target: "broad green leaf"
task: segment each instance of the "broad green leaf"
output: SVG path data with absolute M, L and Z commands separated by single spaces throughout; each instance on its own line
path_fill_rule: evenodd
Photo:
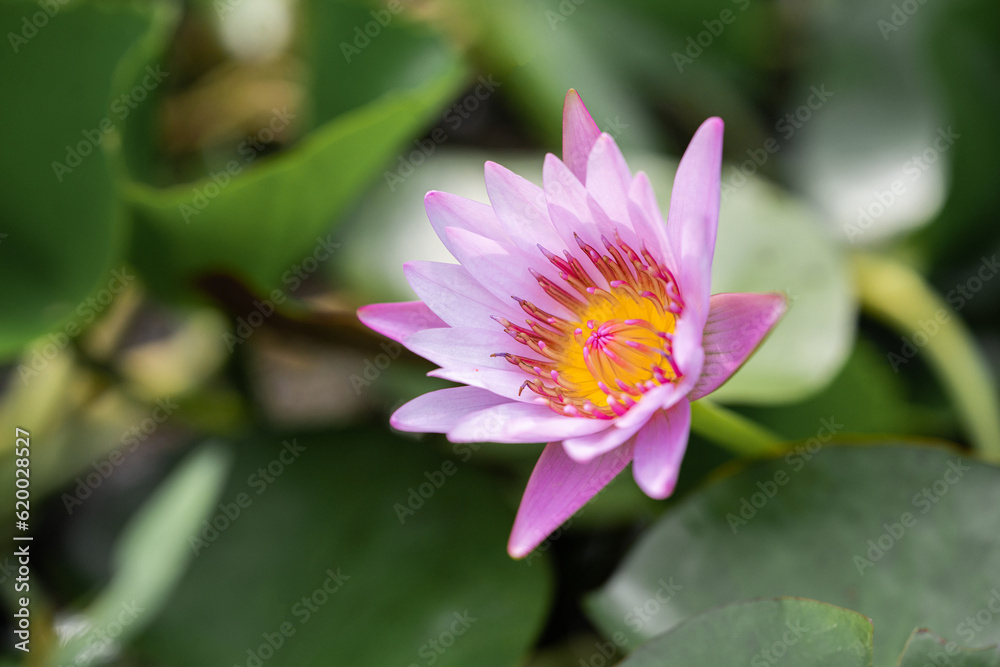
M 350 665 L 512 665 L 526 653 L 543 624 L 551 587 L 544 558 L 529 565 L 509 559 L 504 547 L 514 514 L 494 490 L 489 479 L 456 456 L 441 456 L 413 441 L 372 430 L 358 429 L 308 437 L 276 437 L 241 443 L 236 470 L 215 514 L 191 539 L 197 558 L 165 613 L 140 644 L 141 651 L 156 663 L 197 666 L 247 664 L 261 658 L 268 667 Z
M 898 667 L 925 667 L 932 665 L 939 667 L 1000 667 L 1000 645 L 980 648 L 968 648 L 947 640 L 923 629 L 918 629 L 913 632 L 899 661 Z M 970 640 L 975 637 L 975 630 L 967 623 L 957 631 L 967 634 Z M 996 597 L 1000 601 L 1000 593 Z
M 306 124 L 316 127 L 291 148 L 273 156 L 262 156 L 251 146 L 195 182 L 160 188 L 134 178 L 123 186 L 136 223 L 130 255 L 152 287 L 163 293 L 178 294 L 206 274 L 221 272 L 236 275 L 261 292 L 290 287 L 293 267 L 309 256 L 328 257 L 337 251 L 327 229 L 354 200 L 361 189 L 386 168 L 406 140 L 420 133 L 465 80 L 465 72 L 456 55 L 438 40 L 409 34 L 416 29 L 397 18 L 357 58 L 380 58 L 383 64 L 398 68 L 377 80 L 382 84 L 357 90 L 345 87 L 359 72 L 344 69 L 344 55 L 336 54 L 340 62 L 326 62 L 334 57 L 329 44 L 318 51 L 315 69 L 330 67 L 340 76 L 324 73 L 315 77 L 316 106 Z M 324 8 L 307 21 L 315 40 L 329 40 L 335 45 L 351 39 L 349 18 Z M 276 109 L 272 122 L 288 124 L 305 111 L 297 109 Z
M 634 638 L 647 638 L 669 629 L 690 615 L 725 603 L 757 597 L 802 596 L 850 608 L 871 618 L 878 633 L 874 667 L 891 667 L 913 628 L 922 627 L 949 634 L 972 613 L 987 605 L 993 590 L 1000 586 L 1000 514 L 986 510 L 1000 504 L 1000 469 L 945 448 L 906 443 L 817 447 L 830 436 L 827 423 L 810 446 L 801 445 L 782 458 L 757 462 L 696 492 L 666 514 L 641 539 L 607 584 L 587 601 L 591 616 L 608 637 L 619 630 Z M 684 588 L 664 602 L 639 627 L 629 623 L 630 615 L 671 578 Z M 975 639 L 983 644 L 1000 640 L 1000 622 L 985 626 Z
M 173 591 L 192 558 L 189 537 L 209 515 L 224 483 L 229 465 L 228 453 L 217 445 L 206 445 L 187 458 L 173 474 L 140 509 L 127 526 L 115 549 L 114 566 L 115 572 L 109 584 L 83 612 L 84 630 L 61 645 L 55 664 L 89 664 L 101 656 L 109 637 L 123 644 L 155 619 Z
M 621 663 L 620 667 L 713 667 L 748 664 L 754 667 L 779 664 L 815 667 L 871 667 L 873 630 L 871 621 L 861 614 L 818 601 L 793 598 L 780 598 L 737 603 L 708 611 L 683 622 L 671 630 L 647 642 Z
M 112 179 L 103 154 L 104 145 L 114 140 L 121 117 L 111 105 L 113 75 L 132 45 L 148 30 L 153 10 L 134 3 L 101 4 L 86 2 L 42 4 L 17 0 L 0 4 L 0 30 L 5 42 L 0 60 L 0 76 L 6 91 L 0 110 L 0 125 L 7 129 L 0 162 L 0 281 L 9 288 L 0 308 L 0 357 L 10 357 L 29 340 L 58 326 L 61 340 L 76 333 L 93 319 L 86 301 L 95 289 L 107 287 L 110 270 L 120 267 L 122 213 L 113 193 Z

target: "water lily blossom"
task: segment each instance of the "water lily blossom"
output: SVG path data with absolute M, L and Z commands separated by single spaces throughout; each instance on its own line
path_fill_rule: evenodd
M 426 393 L 401 407 L 390 419 L 395 428 L 406 431 L 445 433 L 452 442 L 548 443 L 529 479 L 508 544 L 510 556 L 523 558 L 630 463 L 636 483 L 649 497 L 669 497 L 675 486 L 690 432 L 691 402 L 716 390 L 745 362 L 786 310 L 786 300 L 781 294 L 709 293 L 719 210 L 723 121 L 711 117 L 697 130 L 679 164 L 665 224 L 645 173 L 632 174 L 612 136 L 601 133 L 575 90 L 566 95 L 563 120 L 563 158 L 545 156 L 542 188 L 489 161 L 484 168 L 489 205 L 434 190 L 425 196 L 426 213 L 435 231 L 459 264 L 412 262 L 404 265 L 405 276 L 420 301 L 365 306 L 358 313 L 365 324 L 441 367 L 429 374 L 465 385 Z

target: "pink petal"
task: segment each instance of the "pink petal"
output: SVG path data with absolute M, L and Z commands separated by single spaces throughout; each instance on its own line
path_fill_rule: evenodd
M 712 296 L 702 344 L 705 351 L 705 362 L 699 379 L 691 393 L 692 400 L 705 396 L 721 386 L 750 356 L 786 311 L 787 303 L 784 295 L 773 293 L 764 294 L 748 293 L 725 293 Z
M 611 136 L 605 133 L 600 135 L 594 145 L 588 158 L 586 181 L 586 188 L 607 215 L 617 224 L 631 229 L 627 206 L 628 194 L 632 180 L 631 173 L 620 150 Z
M 482 203 L 453 194 L 437 191 L 429 191 L 424 199 L 426 213 L 433 228 L 444 245 L 457 259 L 450 240 L 445 232 L 446 228 L 456 228 L 463 229 L 494 240 L 502 245 L 509 245 L 509 240 L 492 207 Z
M 692 139 L 679 165 L 673 187 L 667 223 L 667 233 L 681 270 L 680 279 L 683 297 L 687 306 L 693 306 L 703 321 L 707 314 L 711 275 L 711 263 L 714 252 L 719 212 L 722 147 L 724 124 L 720 118 L 710 118 L 703 123 Z
M 465 417 L 446 433 L 451 442 L 475 442 L 486 441 L 512 443 L 534 443 L 589 434 L 609 427 L 608 421 L 559 415 L 547 406 L 523 402 L 517 403 L 511 402 L 478 411 Z
M 594 143 L 600 135 L 600 130 L 592 118 L 579 95 L 575 90 L 571 89 L 567 93 L 564 103 L 563 120 L 563 159 L 566 164 L 581 182 L 585 182 L 588 157 Z
M 638 486 L 649 496 L 656 499 L 666 498 L 673 492 L 689 437 L 691 412 L 689 400 L 684 399 L 665 411 L 657 412 L 635 437 L 633 474 Z
M 632 458 L 632 444 L 627 444 L 585 464 L 577 463 L 568 457 L 560 443 L 556 442 L 547 445 L 537 463 L 527 484 L 508 544 L 508 553 L 514 558 L 524 558 L 560 525 L 569 518 L 621 472 Z
M 539 252 L 539 260 L 529 260 L 525 254 L 515 249 L 506 249 L 495 241 L 462 229 L 448 228 L 446 232 L 454 255 L 476 280 L 499 299 L 510 301 L 513 296 L 527 300 L 543 310 L 557 316 L 568 317 L 570 313 L 547 294 L 528 270 L 540 266 L 544 260 Z
M 507 234 L 515 245 L 530 256 L 537 259 L 538 269 L 542 269 L 546 265 L 536 246 L 540 244 L 554 252 L 559 252 L 561 239 L 552 226 L 548 213 L 545 194 L 542 188 L 493 162 L 485 162 L 485 180 L 487 191 L 495 212 Z
M 665 222 L 662 217 L 652 186 L 647 175 L 640 171 L 635 176 L 629 191 L 629 216 L 638 235 L 646 241 L 647 246 L 657 260 L 662 263 L 676 276 L 678 272 L 678 266 L 668 239 Z
M 429 376 L 484 389 L 507 398 L 513 401 L 526 402 L 532 402 L 536 396 L 533 392 L 523 390 L 523 384 L 526 378 L 523 372 L 508 364 L 509 370 L 493 368 L 482 366 L 453 366 L 446 368 L 440 368 L 426 373 Z
M 389 338 L 398 342 L 410 334 L 426 329 L 447 328 L 448 324 L 436 315 L 422 301 L 373 304 L 364 306 L 358 309 L 357 314 L 362 323 L 377 332 Z
M 551 154 L 547 154 L 543 168 L 543 182 L 550 220 L 563 243 L 557 248 L 546 248 L 551 251 L 558 253 L 565 248 L 578 253 L 578 247 L 574 234 L 578 235 L 587 243 L 596 248 L 601 247 L 601 234 L 613 234 L 613 228 L 598 229 L 591 219 L 591 213 L 587 201 L 587 191 L 583 184 L 563 161 Z
M 500 329 L 493 330 L 465 327 L 450 327 L 442 329 L 430 329 L 416 332 L 404 338 L 401 342 L 406 348 L 443 368 L 459 367 L 488 368 L 507 370 L 516 368 L 502 357 L 491 357 L 493 353 L 508 352 L 520 345 Z
M 511 299 L 502 301 L 492 294 L 470 275 L 465 268 L 459 265 L 425 261 L 415 261 L 404 264 L 404 273 L 411 287 L 420 299 L 437 315 L 451 326 L 458 327 L 495 328 L 500 325 L 490 318 L 497 316 L 517 321 L 524 317 L 523 313 Z
M 562 444 L 568 456 L 578 463 L 586 463 L 620 446 L 644 426 L 645 421 L 634 420 L 623 428 L 614 426 L 603 431 L 589 435 L 567 438 Z
M 434 391 L 421 395 L 405 404 L 392 415 L 390 422 L 393 427 L 401 431 L 418 432 L 445 433 L 453 427 L 459 420 L 472 413 L 483 409 L 510 402 L 510 400 L 486 390 L 474 387 L 453 387 Z

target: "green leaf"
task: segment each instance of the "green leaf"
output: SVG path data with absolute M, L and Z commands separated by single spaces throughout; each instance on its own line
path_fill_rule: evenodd
M 860 612 L 872 619 L 879 634 L 875 667 L 890 667 L 914 627 L 928 627 L 937 632 L 952 632 L 972 612 L 986 605 L 993 589 L 1000 587 L 1000 513 L 987 511 L 1000 501 L 1000 468 L 970 459 L 948 449 L 897 442 L 866 446 L 799 447 L 782 458 L 757 462 L 696 492 L 666 514 L 641 539 L 605 587 L 588 599 L 589 614 L 608 637 L 619 630 L 634 638 L 649 638 L 674 626 L 688 616 L 725 603 L 757 597 L 798 596 L 821 600 Z M 643 623 L 628 622 L 670 576 L 684 588 L 645 615 Z M 976 641 L 1000 641 L 1000 622 L 985 626 Z M 824 430 L 816 437 L 829 439 Z
M 79 311 L 89 294 L 106 281 L 120 254 L 123 217 L 113 192 L 111 176 L 103 154 L 104 145 L 116 139 L 115 127 L 121 118 L 109 109 L 114 73 L 133 44 L 148 29 L 153 11 L 137 4 L 48 3 L 57 8 L 53 14 L 38 3 L 18 1 L 0 3 L 0 34 L 4 35 L 5 53 L 0 59 L 0 78 L 8 92 L 0 109 L 0 125 L 7 129 L 0 162 L 0 282 L 11 287 L 0 306 L 0 358 L 12 355 L 29 340 L 63 323 L 79 328 L 90 322 Z
M 378 431 L 359 429 L 309 437 L 262 439 L 241 444 L 236 472 L 210 525 L 198 532 L 197 559 L 162 618 L 144 639 L 139 648 L 157 663 L 202 666 L 252 663 L 251 654 L 264 656 L 265 665 L 423 665 L 433 658 L 438 667 L 490 664 L 513 665 L 526 653 L 543 623 L 551 589 L 544 557 L 530 564 L 509 559 L 504 547 L 514 516 L 486 477 L 456 455 L 442 457 L 420 444 Z
M 385 85 L 357 90 L 343 88 L 358 72 L 344 70 L 344 55 L 337 53 L 338 62 L 316 61 L 317 70 L 329 66 L 340 75 L 337 83 L 326 73 L 315 77 L 317 100 L 312 118 L 316 127 L 290 150 L 263 158 L 247 144 L 239 155 L 195 182 L 160 189 L 135 179 L 125 184 L 124 193 L 136 220 L 130 255 L 153 288 L 170 296 L 189 288 L 200 276 L 220 271 L 236 275 L 261 292 L 289 286 L 292 267 L 319 251 L 326 256 L 333 241 L 324 235 L 332 224 L 389 162 L 402 143 L 423 131 L 433 116 L 465 81 L 465 70 L 456 57 L 440 40 L 410 34 L 415 28 L 392 24 L 357 58 L 374 57 L 382 49 L 394 55 L 390 64 L 399 70 L 378 80 Z M 349 40 L 350 23 L 327 24 L 339 13 L 322 10 L 308 22 L 321 39 L 340 44 L 322 31 L 346 30 L 342 38 Z M 277 109 L 273 121 L 287 124 L 300 110 Z M 329 45 L 318 55 L 332 58 Z
M 790 598 L 779 598 L 738 603 L 718 608 L 693 617 L 643 645 L 621 663 L 620 667 L 713 667 L 748 664 L 753 666 L 781 664 L 815 667 L 871 667 L 873 628 L 870 620 L 858 613 L 813 600 Z
M 976 649 L 961 646 L 937 636 L 925 629 L 918 629 L 913 632 L 899 661 L 898 667 L 924 667 L 931 665 L 942 667 L 1000 667 L 1000 646 L 996 645 Z M 967 630 L 972 634 L 972 628 Z
M 72 637 L 60 647 L 56 664 L 88 664 L 97 657 L 108 636 L 123 644 L 152 621 L 167 601 L 192 558 L 189 537 L 207 517 L 225 481 L 229 463 L 227 452 L 217 445 L 206 445 L 188 457 L 127 525 L 115 548 L 114 566 L 115 572 L 110 583 L 83 612 L 86 631 Z

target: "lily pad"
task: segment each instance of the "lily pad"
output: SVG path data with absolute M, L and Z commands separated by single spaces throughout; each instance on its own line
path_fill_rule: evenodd
M 813 600 L 790 598 L 781 598 L 737 603 L 712 610 L 689 619 L 668 632 L 646 643 L 621 663 L 620 667 L 712 667 L 748 664 L 755 667 L 780 663 L 813 667 L 871 667 L 873 632 L 871 621 L 858 613 Z
M 368 11 L 343 3 L 312 3 L 308 25 L 326 45 L 316 51 L 313 108 L 308 112 L 301 109 L 276 109 L 271 127 L 288 125 L 300 114 L 309 116 L 305 124 L 316 127 L 294 146 L 276 155 L 262 156 L 251 144 L 243 143 L 239 156 L 194 182 L 159 188 L 132 176 L 123 189 L 136 221 L 130 256 L 153 288 L 166 295 L 179 295 L 205 274 L 220 272 L 236 275 L 261 292 L 298 285 L 301 280 L 290 271 L 308 257 L 325 261 L 336 251 L 336 243 L 325 233 L 370 181 L 386 167 L 406 140 L 422 132 L 435 114 L 465 81 L 465 70 L 456 53 L 441 41 L 396 17 L 357 57 L 365 86 L 344 88 L 359 72 L 345 73 L 344 54 L 334 53 L 331 44 L 351 43 L 352 17 L 374 21 Z M 371 85 L 373 59 L 392 69 L 375 79 L 381 86 Z M 337 81 L 326 69 L 341 73 Z M 132 131 L 130 137 L 148 136 Z M 272 131 L 265 126 L 258 135 Z
M 551 588 L 544 559 L 531 565 L 510 560 L 503 547 L 514 515 L 487 477 L 457 457 L 441 456 L 411 441 L 374 430 L 357 429 L 323 435 L 263 438 L 240 444 L 235 471 L 210 522 L 189 537 L 196 559 L 161 619 L 149 631 L 139 648 L 157 663 L 199 666 L 264 663 L 268 666 L 387 665 L 435 664 L 439 667 L 517 663 L 527 652 L 544 622 Z
M 914 627 L 925 627 L 948 634 L 988 602 L 992 591 L 1000 587 L 1000 514 L 987 510 L 1000 505 L 1000 468 L 968 458 L 948 448 L 896 442 L 856 446 L 818 446 L 830 436 L 820 431 L 812 444 L 799 446 L 784 457 L 757 462 L 692 494 L 658 521 L 638 543 L 608 583 L 588 600 L 590 615 L 607 636 L 620 631 L 634 638 L 648 638 L 671 628 L 689 616 L 721 604 L 757 597 L 802 596 L 850 608 L 872 618 L 879 635 L 874 667 L 891 667 Z M 649 599 L 670 576 L 684 588 L 665 602 L 639 629 L 627 624 L 626 616 Z M 1000 641 L 1000 622 L 983 626 L 975 640 L 984 643 Z
M 144 34 L 150 25 L 152 10 L 134 3 L 99 4 L 86 2 L 41 4 L 17 0 L 0 4 L 0 26 L 8 51 L 0 61 L 0 78 L 9 92 L 0 108 L 0 124 L 7 129 L 0 160 L 0 281 L 11 288 L 0 306 L 0 357 L 10 357 L 32 338 L 61 325 L 66 328 L 56 334 L 59 341 L 67 340 L 93 319 L 94 305 L 85 303 L 90 294 L 107 283 L 122 251 L 123 213 L 114 195 L 111 174 L 102 153 L 106 143 L 113 140 L 120 115 L 110 106 L 115 72 L 133 44 Z

